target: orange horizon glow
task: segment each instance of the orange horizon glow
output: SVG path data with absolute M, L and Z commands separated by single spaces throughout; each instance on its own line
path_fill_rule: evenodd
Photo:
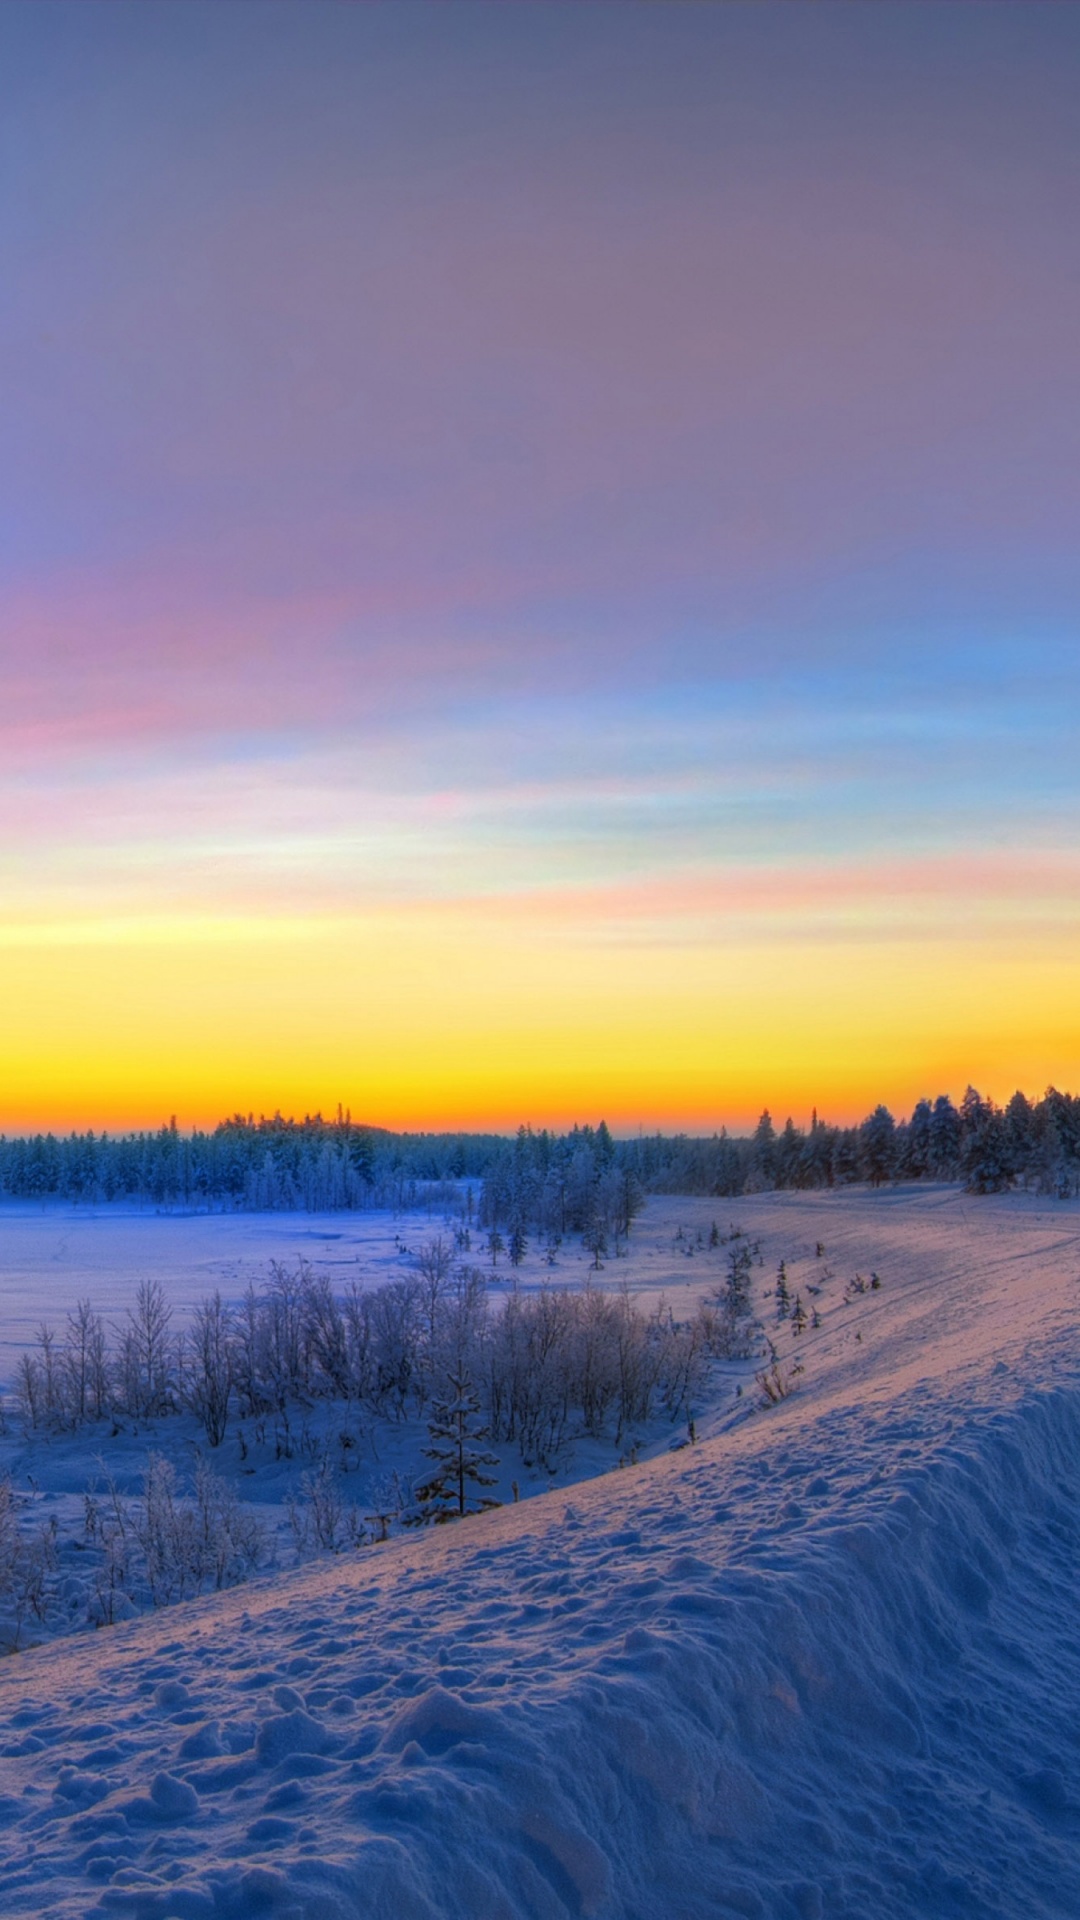
M 506 1131 L 605 1118 L 615 1132 L 747 1130 L 767 1106 L 775 1120 L 857 1122 L 881 1100 L 899 1117 L 923 1095 L 960 1097 L 969 1081 L 1001 1103 L 1019 1086 L 1031 1094 L 1080 1082 L 1080 1013 L 1074 1008 L 1075 941 L 1069 912 L 1047 925 L 1036 950 L 988 900 L 964 933 L 951 924 L 899 927 L 864 897 L 857 925 L 844 915 L 844 881 L 827 911 L 816 896 L 814 925 L 779 924 L 768 886 L 766 908 L 718 927 L 699 920 L 694 893 L 679 895 L 688 916 L 635 894 L 635 912 L 602 890 L 567 919 L 565 899 L 415 903 L 366 915 L 154 922 L 23 929 L 24 938 L 0 943 L 0 996 L 24 1010 L 18 1036 L 7 1035 L 0 1130 L 155 1128 L 175 1113 L 183 1128 L 208 1127 L 236 1112 L 333 1115 L 339 1103 L 357 1119 L 397 1131 Z

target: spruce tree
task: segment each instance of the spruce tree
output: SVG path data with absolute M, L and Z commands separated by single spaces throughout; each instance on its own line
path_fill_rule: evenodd
M 748 1312 L 750 1306 L 752 1257 L 750 1247 L 739 1246 L 733 1249 L 728 1256 L 728 1272 L 727 1289 L 733 1316 L 737 1318 Z
M 776 1318 L 778 1322 L 786 1318 L 790 1310 L 790 1295 L 787 1285 L 786 1262 L 782 1260 L 779 1264 L 777 1282 L 775 1290 L 776 1310 Z
M 598 1212 L 594 1212 L 589 1219 L 582 1234 L 582 1242 L 585 1249 L 593 1255 L 592 1270 L 597 1271 L 602 1267 L 602 1257 L 607 1253 L 607 1238 L 603 1222 Z
M 508 1244 L 508 1251 L 512 1265 L 516 1268 L 520 1266 L 527 1250 L 527 1241 L 525 1233 L 520 1224 L 515 1224 L 511 1231 Z
M 440 1523 L 501 1504 L 476 1490 L 496 1485 L 495 1478 L 483 1470 L 499 1465 L 497 1457 L 479 1446 L 488 1436 L 482 1421 L 479 1399 L 466 1371 L 449 1374 L 447 1397 L 434 1400 L 428 1427 L 430 1445 L 423 1449 L 424 1455 L 435 1463 L 434 1472 L 415 1492 L 424 1519 Z
M 894 1165 L 895 1141 L 895 1123 L 889 1110 L 883 1105 L 878 1105 L 874 1111 L 862 1124 L 858 1131 L 862 1174 L 872 1186 L 878 1187 L 891 1177 Z

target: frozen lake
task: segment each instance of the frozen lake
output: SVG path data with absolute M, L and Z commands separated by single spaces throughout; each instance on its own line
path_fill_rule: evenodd
M 85 1207 L 0 1203 L 0 1387 L 10 1387 L 18 1360 L 43 1321 L 62 1331 L 67 1313 L 84 1297 L 108 1322 L 124 1318 L 140 1282 L 150 1277 L 164 1287 L 179 1326 L 198 1302 L 217 1290 L 227 1302 L 239 1301 L 250 1283 L 259 1284 L 274 1261 L 293 1267 L 302 1259 L 330 1277 L 337 1292 L 353 1282 L 370 1288 L 416 1272 L 416 1251 L 440 1234 L 452 1241 L 454 1224 L 429 1211 L 333 1213 L 161 1213 L 124 1205 Z M 725 1224 L 732 1209 L 728 1202 L 684 1199 L 652 1199 L 633 1231 L 628 1252 L 590 1275 L 591 1262 L 577 1238 L 569 1235 L 550 1266 L 539 1243 L 531 1242 L 516 1278 L 524 1289 L 550 1284 L 626 1285 L 647 1303 L 697 1282 L 703 1292 L 723 1271 L 720 1254 L 695 1259 L 696 1234 L 707 1235 L 713 1216 Z M 471 1248 L 457 1257 L 484 1267 L 497 1294 L 509 1282 L 512 1270 L 504 1253 L 492 1270 L 481 1229 L 472 1229 Z M 673 1243 L 678 1225 L 686 1225 L 686 1245 Z

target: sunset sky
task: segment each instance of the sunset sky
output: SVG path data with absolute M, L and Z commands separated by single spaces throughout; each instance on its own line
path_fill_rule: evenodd
M 514 1126 L 606 1117 L 613 1128 L 741 1126 L 761 1110 L 856 1120 L 881 1098 L 901 1114 L 923 1093 L 1080 1087 L 1080 8 L 1045 5 L 338 4 L 224 0 L 7 0 L 0 26 L 0 1129 L 212 1122 L 229 1111 L 334 1109 L 390 1126 Z

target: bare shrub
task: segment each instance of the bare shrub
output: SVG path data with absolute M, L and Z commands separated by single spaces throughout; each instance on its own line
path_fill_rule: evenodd
M 196 1307 L 183 1350 L 181 1398 L 201 1421 L 209 1446 L 217 1448 L 225 1437 L 233 1389 L 235 1344 L 232 1335 L 231 1320 L 218 1291 L 213 1296 Z
M 364 1530 L 355 1508 L 345 1500 L 331 1460 L 327 1455 L 315 1470 L 307 1471 L 301 1476 L 299 1497 L 287 1503 L 290 1526 L 299 1554 L 314 1550 L 334 1552 L 363 1544 Z
M 56 1526 L 52 1522 L 27 1533 L 20 1524 L 18 1500 L 9 1478 L 0 1481 L 0 1599 L 6 1611 L 4 1633 L 10 1652 L 19 1650 L 26 1624 L 31 1618 L 41 1622 L 45 1620 L 48 1577 L 56 1568 Z
M 761 1392 L 761 1405 L 766 1407 L 778 1404 L 790 1395 L 794 1390 L 796 1376 L 803 1371 L 798 1364 L 789 1368 L 782 1368 L 777 1361 L 773 1361 L 769 1367 L 760 1371 L 755 1374 L 755 1381 Z

